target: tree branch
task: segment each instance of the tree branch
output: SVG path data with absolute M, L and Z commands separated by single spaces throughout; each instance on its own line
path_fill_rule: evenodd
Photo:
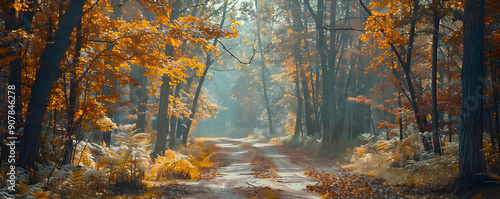
M 225 45 L 220 41 L 216 39 L 215 41 L 219 43 L 228 54 L 229 54 L 234 58 L 241 64 L 250 64 L 252 61 L 256 53 L 256 51 L 254 47 L 253 49 L 253 54 L 249 61 L 248 62 L 244 62 L 242 61 L 232 53 L 231 52 L 231 51 L 227 49 Z

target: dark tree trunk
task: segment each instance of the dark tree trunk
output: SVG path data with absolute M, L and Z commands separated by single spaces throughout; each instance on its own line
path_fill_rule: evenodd
M 410 21 L 410 31 L 408 43 L 408 47 L 406 50 L 406 56 L 407 57 L 403 58 L 400 51 L 396 49 L 396 46 L 392 45 L 391 46 L 392 51 L 394 52 L 399 62 L 402 66 L 405 75 L 405 79 L 408 87 L 408 92 L 410 93 L 410 97 L 408 99 L 413 108 L 415 113 L 415 117 L 418 125 L 419 131 L 423 132 L 427 130 L 427 121 L 424 114 L 419 113 L 418 101 L 415 88 L 412 81 L 411 72 L 411 60 L 413 49 L 413 45 L 415 37 L 415 30 L 418 13 L 419 7 L 419 0 L 414 0 L 413 2 L 412 17 Z M 368 13 L 371 17 L 372 13 L 361 0 L 358 0 L 360 4 L 367 13 Z M 385 36 L 384 30 L 380 30 L 384 35 Z M 430 150 L 427 146 L 426 151 Z
M 343 93 L 339 92 L 337 102 L 336 100 L 337 108 L 337 116 L 335 122 L 335 126 L 334 128 L 337 133 L 337 140 L 344 134 L 344 127 L 346 111 L 346 105 L 347 92 L 350 86 L 351 74 L 349 74 L 347 78 L 346 82 L 344 86 Z M 348 34 L 343 31 L 340 38 L 340 42 L 342 42 L 342 45 L 340 49 L 340 59 L 343 56 L 349 41 Z M 350 18 L 350 14 L 351 10 L 348 0 L 343 1 L 345 16 L 346 19 Z M 334 76 L 338 76 L 338 72 L 340 71 L 341 62 L 339 61 L 337 65 L 337 68 Z M 345 28 L 351 26 L 349 20 L 346 20 L 344 24 Z
M 414 0 L 411 22 L 410 20 L 410 34 L 408 44 L 408 48 L 406 54 L 406 62 L 402 63 L 408 88 L 409 93 L 411 98 L 410 101 L 415 113 L 415 116 L 419 130 L 422 132 L 426 131 L 427 127 L 427 121 L 424 115 L 420 113 L 417 100 L 416 91 L 413 84 L 411 76 L 411 61 L 413 51 L 413 47 L 415 36 L 415 30 L 416 24 L 419 8 L 419 0 Z M 430 149 L 426 149 L 427 152 Z
M 184 118 L 179 121 L 178 120 L 177 127 L 176 138 L 178 139 L 182 138 L 183 135 L 186 129 L 186 124 L 188 123 L 189 117 L 184 117 Z M 185 89 L 184 89 L 186 93 L 189 93 L 190 91 L 191 86 L 194 77 L 191 77 L 187 79 Z
M 498 91 L 496 87 L 498 81 L 496 75 L 495 76 L 495 80 L 493 88 L 494 110 L 494 115 L 493 119 L 495 120 L 494 123 L 494 134 L 492 134 L 492 141 L 494 141 L 493 137 L 496 136 L 497 142 L 498 150 L 500 150 L 500 122 L 498 116 L 499 118 L 499 108 L 498 95 Z M 493 144 L 493 148 L 495 145 L 496 144 Z
M 55 32 L 54 43 L 48 44 L 41 58 L 39 70 L 37 72 L 35 81 L 32 87 L 27 111 L 27 115 L 24 135 L 25 135 L 23 146 L 21 149 L 19 161 L 19 166 L 33 168 L 35 167 L 35 162 L 39 157 L 40 135 L 44 116 L 47 106 L 47 97 L 50 92 L 52 84 L 62 73 L 60 66 L 60 61 L 66 51 L 72 31 L 82 15 L 83 7 L 86 1 L 80 0 L 70 0 L 66 11 Z
M 297 74 L 296 73 L 295 83 L 295 87 L 297 100 L 297 104 L 296 121 L 295 128 L 294 137 L 299 137 L 297 136 L 301 135 L 302 129 L 302 105 L 303 101 L 301 96 L 300 93 L 299 75 Z M 298 70 L 295 72 L 299 73 L 299 69 L 297 64 L 296 70 Z
M 75 117 L 77 99 L 79 92 L 79 81 L 74 70 L 71 72 L 70 83 L 70 90 L 68 106 L 67 111 L 68 116 L 66 138 L 67 139 L 65 145 L 62 165 L 70 164 L 71 162 L 73 151 L 73 140 L 72 136 L 73 136 L 76 130 L 76 125 L 74 115 Z M 78 59 L 80 56 L 80 50 L 82 47 L 83 34 L 82 31 L 82 22 L 83 21 L 79 20 L 76 26 L 76 35 L 75 52 L 73 62 L 73 66 L 76 68 L 78 65 Z
M 398 121 L 399 121 L 399 126 L 400 140 L 401 142 L 404 138 L 403 131 L 403 120 L 402 115 L 398 116 L 400 117 Z M 401 110 L 403 108 L 401 98 L 401 93 L 398 93 L 398 106 Z
M 301 81 L 304 98 L 305 110 L 306 129 L 308 137 L 309 136 L 313 136 L 315 132 L 314 128 L 312 108 L 310 91 L 308 87 L 307 78 L 303 69 L 299 69 L 298 73 L 300 74 Z
M 176 127 L 178 119 L 177 117 L 173 116 L 171 116 L 170 120 L 170 133 L 169 148 L 172 149 L 175 147 L 176 143 Z M 182 83 L 181 85 L 180 83 L 176 85 L 174 95 L 174 107 L 176 104 L 175 100 L 179 97 L 180 91 L 182 87 Z
M 313 136 L 316 132 L 316 127 L 317 127 L 314 123 L 315 118 L 317 118 L 316 114 L 314 110 L 313 103 L 314 99 L 312 99 L 311 95 L 311 91 L 314 91 L 313 77 L 309 79 L 311 79 L 312 90 L 309 89 L 308 79 L 305 75 L 306 68 L 302 67 L 303 61 L 302 56 L 299 48 L 294 48 L 294 55 L 295 62 L 299 68 L 297 68 L 297 77 L 302 86 L 303 94 L 304 98 L 303 100 L 305 108 L 306 131 L 308 136 Z M 292 0 L 291 2 L 292 6 L 291 11 L 293 13 L 298 13 L 293 15 L 292 16 L 293 22 L 292 26 L 295 32 L 300 33 L 304 32 L 304 27 L 303 22 L 299 13 L 302 12 L 300 8 L 301 6 L 298 0 Z M 302 41 L 302 40 L 295 41 L 295 46 L 300 46 Z M 313 74 L 310 66 L 311 74 Z M 312 96 L 314 96 L 314 92 L 313 92 Z M 307 43 L 306 46 L 307 49 Z
M 306 105 L 306 125 L 308 136 L 313 132 L 312 125 L 312 119 L 310 95 L 308 85 L 303 71 L 304 69 L 301 64 L 303 63 L 302 56 L 299 48 L 293 48 L 293 57 L 295 61 L 296 70 L 295 79 L 295 88 L 297 100 L 298 106 L 297 104 L 296 121 L 294 137 L 298 137 L 299 135 L 303 134 L 302 121 L 302 117 L 303 99 L 300 93 L 300 82 L 302 82 L 302 86 L 305 100 L 306 102 L 305 107 Z M 298 0 L 291 0 L 291 12 L 296 14 L 292 15 L 293 24 L 290 24 L 299 35 L 303 32 L 303 23 L 299 13 L 301 13 L 300 4 Z M 300 46 L 302 40 L 298 38 L 294 42 L 294 46 Z
M 275 134 L 273 125 L 272 116 L 268 94 L 268 89 L 266 83 L 266 76 L 265 71 L 266 69 L 264 61 L 265 59 L 263 56 L 261 40 L 260 35 L 259 33 L 258 40 L 260 51 L 261 57 L 261 61 L 262 81 L 263 91 L 266 108 L 267 113 L 268 117 L 268 121 L 269 129 L 271 135 Z
M 169 133 L 168 107 L 169 103 L 170 87 L 170 80 L 171 80 L 169 76 L 165 74 L 161 77 L 163 82 L 160 88 L 160 98 L 158 114 L 157 133 L 156 141 L 154 150 L 150 157 L 154 160 L 157 156 L 164 155 L 166 147 L 166 138 Z
M 432 87 L 431 93 L 432 97 L 432 137 L 434 153 L 441 155 L 439 129 L 438 116 L 439 118 L 437 103 L 437 66 L 439 39 L 438 40 L 439 29 L 439 25 L 440 19 L 438 7 L 439 3 L 439 0 L 434 0 L 433 4 L 433 25 L 432 48 L 432 83 L 431 87 Z
M 330 94 L 328 68 L 327 62 L 326 49 L 326 39 L 324 31 L 324 0 L 318 0 L 317 5 L 317 13 L 315 13 L 310 5 L 308 0 L 305 0 L 304 2 L 310 12 L 313 16 L 316 25 L 317 37 L 317 48 L 319 52 L 320 58 L 322 78 L 322 98 L 323 98 L 320 110 L 321 114 L 321 118 L 323 129 L 323 139 L 322 144 L 324 148 L 329 148 L 331 140 L 330 114 L 329 108 L 330 98 L 329 100 Z
M 21 97 L 22 85 L 21 83 L 22 75 L 21 50 L 20 52 L 22 40 L 15 38 L 11 43 L 10 50 L 6 54 L 6 56 L 17 56 L 17 58 L 9 63 L 9 85 L 14 86 L 14 91 L 13 89 L 15 100 L 14 109 L 15 113 L 13 114 L 15 123 L 14 125 L 15 129 L 14 132 L 19 133 L 19 128 L 23 125 L 22 110 L 22 101 Z M 27 32 L 31 32 L 32 21 L 34 14 L 32 11 L 27 11 L 23 13 L 20 19 L 17 18 L 16 11 L 15 7 L 9 7 L 5 6 L 2 10 L 4 14 L 3 13 L 4 26 L 7 31 L 12 31 L 17 30 L 20 28 Z M 34 8 L 35 4 L 35 0 L 26 1 L 30 9 Z M 7 4 L 12 5 L 16 2 L 14 0 L 10 0 L 5 2 Z M 5 145 L 2 144 L 2 154 L 5 150 Z M 9 123 L 5 122 L 6 128 L 7 129 Z M 8 47 L 6 46 L 1 46 L 1 48 Z M 0 159 L 0 165 L 2 160 Z
M 146 120 L 147 110 L 148 112 L 147 104 L 149 99 L 147 85 L 148 87 L 148 78 L 144 76 L 145 70 L 146 72 L 145 68 L 139 67 L 137 67 L 137 72 L 140 76 L 138 78 L 138 83 L 140 87 L 135 90 L 135 94 L 134 95 L 136 98 L 138 103 L 137 112 L 137 117 L 136 128 L 139 129 L 139 132 L 144 132 L 146 128 L 147 124 L 147 118 Z
M 182 145 L 186 146 L 187 145 L 187 141 L 189 134 L 191 125 L 195 115 L 198 102 L 199 96 L 201 93 L 201 89 L 203 84 L 209 68 L 213 61 L 211 58 L 210 54 L 208 54 L 207 57 L 206 63 L 206 67 L 204 71 L 202 76 L 200 78 L 199 83 L 195 92 L 195 95 L 193 99 L 193 103 L 191 109 L 191 113 L 189 117 L 187 120 L 186 126 L 183 133 L 181 143 L 182 141 Z
M 462 111 L 460 128 L 459 133 L 459 174 L 455 193 L 460 193 L 475 187 L 480 183 L 475 178 L 476 174 L 482 174 L 486 172 L 485 159 L 482 149 L 483 135 L 483 95 L 484 61 L 483 38 L 485 23 L 484 18 L 485 0 L 465 0 L 465 14 L 463 30 L 464 30 L 462 80 Z
M 331 4 L 330 11 L 330 22 L 329 29 L 330 27 L 329 44 L 329 48 L 330 48 L 328 56 L 328 60 L 329 84 L 324 86 L 331 91 L 328 93 L 330 94 L 329 99 L 329 106 L 330 120 L 332 128 L 330 139 L 332 146 L 337 147 L 338 140 L 341 134 L 338 130 L 338 123 L 337 119 L 338 111 L 337 113 L 336 90 L 336 75 L 335 69 L 338 50 L 337 49 L 337 43 L 336 38 L 337 38 L 335 29 L 336 17 L 336 12 L 337 0 L 330 0 Z
M 162 77 L 163 82 L 160 88 L 160 100 L 158 113 L 157 124 L 157 138 L 154 151 L 151 155 L 153 160 L 159 155 L 163 155 L 166 148 L 166 138 L 169 133 L 169 127 L 168 108 L 170 101 L 169 97 L 171 88 L 170 84 L 171 78 L 166 73 Z M 179 16 L 182 2 L 180 1 L 175 1 L 172 6 L 172 9 L 170 15 L 170 20 L 177 20 L 178 16 Z M 165 54 L 168 56 L 173 57 L 174 53 L 174 47 L 170 45 L 166 46 Z
M 497 67 L 490 58 L 489 62 L 491 75 L 493 95 L 493 105 L 494 103 L 493 109 L 494 107 L 493 116 L 493 120 L 495 120 L 491 123 L 493 124 L 493 128 L 491 132 L 491 140 L 493 148 L 496 149 L 496 146 L 498 142 L 498 148 L 500 151 L 500 136 L 499 134 L 500 122 L 498 118 L 499 111 L 498 92 L 497 86 L 498 84 L 498 74 Z M 490 45 L 488 45 L 488 53 L 492 53 L 491 50 Z M 495 136 L 497 140 L 497 142 L 496 144 L 495 141 Z

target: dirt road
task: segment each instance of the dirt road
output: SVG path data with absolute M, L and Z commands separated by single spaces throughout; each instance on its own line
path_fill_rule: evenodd
M 286 156 L 277 152 L 275 148 L 270 143 L 259 143 L 252 141 L 238 139 L 220 138 L 213 140 L 219 149 L 224 152 L 225 161 L 231 162 L 228 166 L 222 167 L 218 170 L 219 174 L 216 179 L 197 181 L 182 182 L 179 185 L 186 189 L 186 194 L 179 195 L 174 198 L 225 198 L 229 199 L 248 198 L 321 198 L 318 194 L 305 192 L 306 185 L 314 185 L 316 181 L 305 176 L 303 168 L 295 164 L 291 163 L 290 159 Z M 255 166 L 252 161 L 263 159 L 271 162 L 276 166 L 274 170 L 279 177 L 272 178 L 255 178 L 254 174 L 252 170 Z

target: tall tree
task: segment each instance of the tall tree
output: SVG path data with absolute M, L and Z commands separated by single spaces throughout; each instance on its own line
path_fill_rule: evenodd
M 62 18 L 54 35 L 54 43 L 48 43 L 41 58 L 40 64 L 40 68 L 37 73 L 31 92 L 27 110 L 26 123 L 24 130 L 24 139 L 20 153 L 19 166 L 34 168 L 35 166 L 35 162 L 38 158 L 40 142 L 39 140 L 44 116 L 47 106 L 47 99 L 52 85 L 62 73 L 60 66 L 61 59 L 65 53 L 68 45 L 71 34 L 75 26 L 82 16 L 83 8 L 86 1 L 82 0 L 70 0 Z
M 441 154 L 439 134 L 439 130 L 438 117 L 439 117 L 437 103 L 438 99 L 437 98 L 437 64 L 438 58 L 439 36 L 439 25 L 440 19 L 438 5 L 439 7 L 439 0 L 433 0 L 433 23 L 432 46 L 432 81 L 431 85 L 432 105 L 432 135 L 434 154 Z
M 465 0 L 465 7 L 463 31 L 464 31 L 463 48 L 462 85 L 462 111 L 459 136 L 459 175 L 457 181 L 455 194 L 472 188 L 478 184 L 476 174 L 481 174 L 486 172 L 485 159 L 482 149 L 483 137 L 483 91 L 484 87 L 483 83 L 484 73 L 484 46 L 483 48 L 485 21 L 485 0 Z
M 158 113 L 157 131 L 157 135 L 154 152 L 152 153 L 152 157 L 155 158 L 159 155 L 163 154 L 166 149 L 166 138 L 169 133 L 169 126 L 168 109 L 170 103 L 171 81 L 171 77 L 167 74 L 162 75 L 162 84 L 160 90 L 160 99 Z M 175 1 L 172 6 L 169 18 L 171 20 L 176 20 L 179 16 L 182 3 L 181 1 Z M 174 53 L 174 46 L 170 45 L 167 45 L 165 54 L 173 59 Z M 170 139 L 175 139 L 171 137 Z
M 324 31 L 324 0 L 318 0 L 317 5 L 317 12 L 315 13 L 310 4 L 308 0 L 304 0 L 305 4 L 312 16 L 314 20 L 316 27 L 317 35 L 317 39 L 316 46 L 320 57 L 322 80 L 322 102 L 320 110 L 321 114 L 322 127 L 323 137 L 323 147 L 329 147 L 331 140 L 331 132 L 330 113 L 329 108 L 330 110 L 330 99 L 329 76 L 327 61 L 326 48 L 326 37 Z
M 14 112 L 15 130 L 19 130 L 23 123 L 22 110 L 22 86 L 21 82 L 22 76 L 22 65 L 21 46 L 23 41 L 18 38 L 11 38 L 13 39 L 9 42 L 11 46 L 6 54 L 7 59 L 9 56 L 15 58 L 9 64 L 9 85 L 14 86 L 14 90 L 13 90 L 15 99 Z M 2 8 L 4 24 L 6 31 L 15 31 L 21 28 L 24 31 L 29 33 L 31 28 L 34 14 L 35 1 L 33 0 L 27 1 L 28 9 L 26 10 L 20 16 L 16 11 L 15 5 L 15 0 L 10 0 L 5 2 L 6 5 Z M 6 146 L 2 144 L 2 151 L 8 151 L 4 149 Z M 2 45 L 0 48 L 5 48 Z M 5 123 L 7 126 L 8 124 L 6 121 Z
M 266 85 L 266 69 L 267 71 L 265 64 L 266 60 L 264 57 L 260 32 L 260 25 L 258 22 L 257 27 L 257 36 L 260 55 L 261 61 L 260 59 L 261 70 L 261 74 L 263 90 L 263 95 L 268 118 L 268 125 L 270 134 L 272 135 L 274 134 L 274 130 L 272 116 L 268 94 L 268 89 Z M 256 10 L 260 10 L 258 8 L 258 2 L 259 1 L 255 0 L 255 4 Z

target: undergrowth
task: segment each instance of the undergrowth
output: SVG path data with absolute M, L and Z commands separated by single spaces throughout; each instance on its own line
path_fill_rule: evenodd
M 442 147 L 443 151 L 443 156 L 426 153 L 419 148 L 418 138 L 410 137 L 400 141 L 396 138 L 389 140 L 375 140 L 372 138 L 367 139 L 367 143 L 348 150 L 348 154 L 350 154 L 350 163 L 342 166 L 353 171 L 386 179 L 388 183 L 392 185 L 417 186 L 425 187 L 436 190 L 446 188 L 452 185 L 458 174 L 458 143 L 447 143 Z
M 384 185 L 381 181 L 372 179 L 367 176 L 351 172 L 345 169 L 340 169 L 338 173 L 332 174 L 324 171 L 320 172 L 310 166 L 306 171 L 304 175 L 320 180 L 316 185 L 307 185 L 306 188 L 308 192 L 317 192 L 322 195 L 330 198 L 392 198 L 403 195 L 390 187 Z
M 150 185 L 147 181 L 166 180 L 197 180 L 216 177 L 217 173 L 210 157 L 214 154 L 214 144 L 201 140 L 191 140 L 187 147 L 183 147 L 176 151 L 167 150 L 164 155 L 157 158 L 153 163 L 150 158 L 151 148 L 150 142 L 151 138 L 151 133 L 136 133 L 129 125 L 119 126 L 120 134 L 112 134 L 116 144 L 108 148 L 104 143 L 98 144 L 82 140 L 75 143 L 75 156 L 71 165 L 62 165 L 49 161 L 43 165 L 39 163 L 37 171 L 26 171 L 21 169 L 17 172 L 19 181 L 14 195 L 0 189 L 0 199 L 3 195 L 8 198 L 110 198 L 135 196 L 147 194 Z

